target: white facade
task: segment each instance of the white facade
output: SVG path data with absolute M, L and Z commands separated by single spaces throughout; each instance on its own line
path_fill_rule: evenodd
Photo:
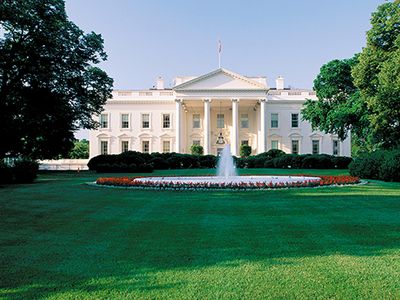
M 219 141 L 231 145 L 232 154 L 238 156 L 241 144 L 245 143 L 251 146 L 253 154 L 261 153 L 274 148 L 280 149 L 288 153 L 322 153 L 345 156 L 350 156 L 350 137 L 341 143 L 336 136 L 312 130 L 310 124 L 301 120 L 301 111 L 303 103 L 308 99 L 317 100 L 315 92 L 303 89 L 284 89 L 284 79 L 280 76 L 276 81 L 276 88 L 269 88 L 265 77 L 246 77 L 224 69 L 219 69 L 199 77 L 177 77 L 173 89 L 165 89 L 162 79 L 157 79 L 156 89 L 113 91 L 113 98 L 107 101 L 102 115 L 97 117 L 101 124 L 100 128 L 90 131 L 90 157 L 102 154 L 117 154 L 127 150 L 146 152 L 171 152 L 190 153 L 190 146 L 195 143 L 202 145 L 204 149 L 204 154 L 216 154 L 225 146 Z

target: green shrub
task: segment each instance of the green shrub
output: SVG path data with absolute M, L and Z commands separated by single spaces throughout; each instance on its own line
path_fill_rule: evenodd
M 6 164 L 2 161 L 0 161 L 0 184 L 5 184 L 12 183 L 13 179 L 12 168 Z
M 318 154 L 316 155 L 306 155 L 302 157 L 302 163 L 301 167 L 303 168 L 310 169 L 329 169 L 334 168 L 334 163 L 332 158 L 333 157 L 325 154 Z
M 361 155 L 352 162 L 349 166 L 349 171 L 352 176 L 357 176 L 361 178 L 372 179 L 380 179 L 380 168 L 384 161 L 388 151 L 379 150 L 381 151 L 377 151 L 370 153 L 365 153 Z
M 240 146 L 240 156 L 243 157 L 247 157 L 251 155 L 252 150 L 251 146 L 248 145 L 244 145 L 244 144 Z
M 39 168 L 39 164 L 35 161 L 29 159 L 23 158 L 24 159 L 20 159 L 16 160 L 12 169 L 13 174 L 15 183 L 31 183 L 36 179 L 38 170 Z
M 191 147 L 191 154 L 194 155 L 203 155 L 203 147 L 201 145 L 193 144 Z
M 386 153 L 385 158 L 381 165 L 379 172 L 379 177 L 381 180 L 388 181 L 393 181 L 400 182 L 400 150 L 395 150 Z

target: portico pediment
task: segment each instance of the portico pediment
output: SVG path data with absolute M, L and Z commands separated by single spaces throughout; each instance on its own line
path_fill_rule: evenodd
M 176 86 L 173 89 L 178 92 L 191 91 L 215 91 L 238 90 L 245 90 L 264 91 L 268 90 L 267 85 L 252 79 L 227 70 L 221 68 L 183 83 Z

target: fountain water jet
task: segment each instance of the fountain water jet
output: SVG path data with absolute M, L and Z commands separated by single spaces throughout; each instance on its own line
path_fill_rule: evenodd
M 219 158 L 217 166 L 217 176 L 220 177 L 224 177 L 225 180 L 229 180 L 230 177 L 237 176 L 237 172 L 230 149 L 230 145 L 229 144 L 224 147 L 224 148 Z

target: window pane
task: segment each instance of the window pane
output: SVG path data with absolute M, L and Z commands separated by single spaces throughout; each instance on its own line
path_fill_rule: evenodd
M 200 145 L 200 140 L 193 140 L 193 145 Z
M 271 149 L 278 149 L 278 140 L 272 140 L 271 143 Z
M 241 143 L 241 145 L 249 145 L 249 141 L 247 140 L 242 140 Z
M 249 123 L 248 114 L 241 114 L 241 128 L 249 128 Z
M 100 127 L 103 128 L 108 128 L 108 114 L 101 114 L 100 119 Z
M 299 114 L 295 113 L 297 114 L 292 114 L 291 117 L 292 128 L 298 128 L 299 124 Z
M 108 141 L 101 141 L 100 146 L 101 149 L 100 150 L 101 154 L 106 155 L 104 154 L 108 154 Z
M 149 114 L 142 114 L 142 128 L 150 128 L 150 121 Z
M 339 155 L 339 141 L 337 140 L 333 140 L 333 152 L 332 150 L 333 155 Z
M 271 128 L 278 128 L 278 114 L 276 113 L 272 113 L 271 116 Z
M 224 128 L 224 114 L 217 114 L 217 128 Z
M 163 114 L 163 128 L 170 128 L 170 114 Z
M 163 141 L 163 153 L 169 153 L 170 151 L 170 141 Z
M 149 153 L 149 141 L 142 141 L 142 152 L 145 153 Z
M 292 154 L 299 154 L 299 141 L 297 140 L 292 140 Z
M 312 140 L 312 154 L 319 154 L 319 140 Z
M 121 144 L 121 151 L 124 152 L 129 151 L 129 142 L 127 141 L 122 141 Z
M 193 114 L 193 128 L 200 128 L 200 114 Z
M 122 114 L 121 117 L 121 128 L 129 128 L 129 114 Z

